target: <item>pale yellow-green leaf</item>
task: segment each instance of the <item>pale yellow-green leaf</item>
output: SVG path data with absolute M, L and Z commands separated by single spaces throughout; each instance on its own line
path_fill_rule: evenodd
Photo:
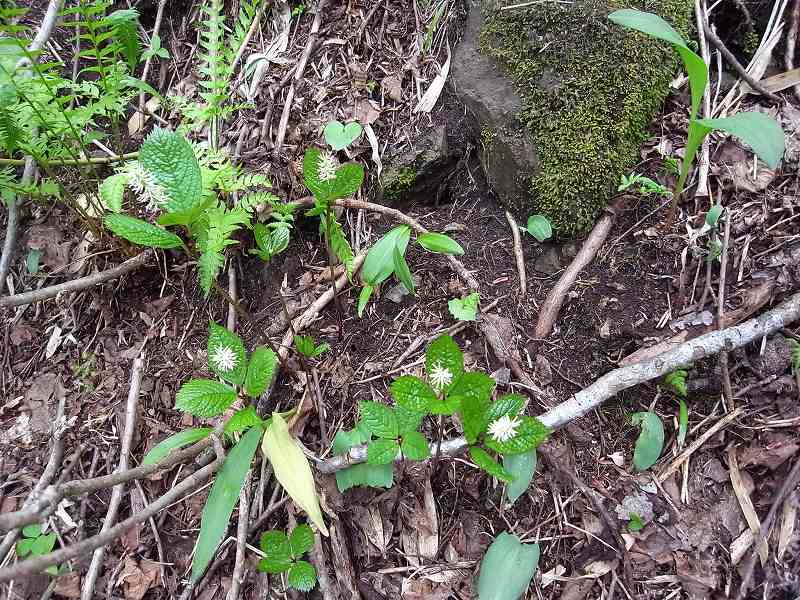
M 323 535 L 328 536 L 328 531 L 323 519 L 319 503 L 312 472 L 309 462 L 298 443 L 289 433 L 287 424 L 279 413 L 273 413 L 271 424 L 267 429 L 262 442 L 262 451 L 272 465 L 275 477 L 295 503 L 306 512 L 311 520 L 318 528 Z

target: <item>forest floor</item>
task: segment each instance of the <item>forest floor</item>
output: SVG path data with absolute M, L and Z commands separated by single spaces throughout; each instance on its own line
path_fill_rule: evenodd
M 399 375 L 423 373 L 426 342 L 451 331 L 469 368 L 494 374 L 500 390 L 530 395 L 529 414 L 542 413 L 548 405 L 511 374 L 486 337 L 486 322 L 498 329 L 502 345 L 518 353 L 524 372 L 552 399 L 563 401 L 645 349 L 716 328 L 719 314 L 732 326 L 780 304 L 800 285 L 799 107 L 787 90 L 782 106 L 758 106 L 779 120 L 787 134 L 787 155 L 777 173 L 760 168 L 754 181 L 752 155 L 731 139 L 711 138 L 710 196 L 684 204 L 677 224 L 666 233 L 658 228 L 667 209 L 661 198 L 630 193 L 606 242 L 573 287 L 549 338 L 532 338 L 541 303 L 582 243 L 538 243 L 529 235 L 521 240 L 528 285 L 522 296 L 511 229 L 504 210 L 487 187 L 474 148 L 463 138 L 469 121 L 453 90 L 447 88 L 430 114 L 413 110 L 458 41 L 463 8 L 456 2 L 329 1 L 317 41 L 297 90 L 283 144 L 276 146 L 289 77 L 305 47 L 314 14 L 310 8 L 291 17 L 283 60 L 270 62 L 255 96 L 255 109 L 242 108 L 227 122 L 222 142 L 246 168 L 269 176 L 280 198 L 294 201 L 306 195 L 297 166 L 305 148 L 320 142 L 321 127 L 331 119 L 371 122 L 384 160 L 411 147 L 429 129 L 443 126 L 462 157 L 437 198 L 415 198 L 396 206 L 431 230 L 446 232 L 464 247 L 463 264 L 479 281 L 480 320 L 461 324 L 450 315 L 448 301 L 471 291 L 442 258 L 411 247 L 406 258 L 418 284 L 413 297 L 389 279 L 359 319 L 356 315 L 357 286 L 340 293 L 343 331 L 335 305 L 329 304 L 305 331 L 331 347 L 315 364 L 324 405 L 294 421 L 293 432 L 313 456 L 330 457 L 332 434 L 355 423 L 359 399 L 386 400 L 390 382 Z M 688 434 L 678 442 L 678 398 L 658 380 L 626 390 L 547 442 L 563 467 L 578 474 L 615 518 L 622 503 L 640 506 L 647 525 L 634 532 L 621 517 L 622 551 L 581 489 L 540 465 L 528 491 L 508 507 L 502 486 L 462 457 L 396 467 L 393 488 L 338 491 L 333 475 L 316 477 L 333 537 L 322 544 L 331 579 L 325 598 L 473 599 L 479 560 L 496 535 L 505 529 L 541 546 L 541 558 L 528 598 L 720 598 L 734 595 L 753 543 L 751 512 L 763 520 L 800 452 L 800 382 L 792 368 L 792 344 L 800 335 L 793 327 L 730 353 L 728 367 L 733 397 L 723 395 L 724 374 L 716 357 L 688 367 Z M 113 282 L 0 313 L 0 513 L 19 509 L 43 471 L 58 398 L 64 396 L 71 478 L 112 474 L 118 463 L 132 361 L 142 353 L 146 360 L 130 461 L 135 465 L 161 439 L 202 421 L 174 410 L 175 393 L 182 382 L 205 373 L 208 320 L 225 323 L 229 308 L 224 298 L 200 292 L 194 264 L 177 251 L 158 252 L 158 260 Z M 257 322 L 238 319 L 237 331 L 250 348 L 266 334 L 278 344 L 287 328 L 279 293 L 293 312 L 305 309 L 329 287 L 326 253 L 315 220 L 300 218 L 287 250 L 267 264 L 247 252 L 252 242 L 245 235 L 227 254 L 237 298 Z M 129 600 L 175 598 L 184 591 L 208 486 L 109 544 L 94 596 Z M 25 206 L 10 281 L 16 294 L 111 267 L 134 254 L 113 239 L 89 240 L 76 217 L 63 204 Z M 756 569 L 754 598 L 800 597 L 800 499 L 796 490 L 782 505 L 768 542 L 770 559 Z M 162 43 L 173 56 L 151 72 L 150 83 L 166 95 L 195 88 L 197 3 L 171 2 L 161 27 Z M 685 144 L 686 88 L 674 93 L 655 123 L 636 172 L 670 186 L 662 158 Z M 111 489 L 64 502 L 48 522 L 65 545 L 95 534 L 103 524 Z M 629 415 L 649 410 L 660 414 L 668 432 L 662 457 L 652 469 L 639 474 L 631 462 L 638 431 Z M 725 280 L 720 284 L 720 261 L 707 261 L 703 253 L 710 234 L 698 234 L 709 207 L 723 203 L 730 229 Z M 259 411 L 265 415 L 310 400 L 314 392 L 301 369 L 287 369 Z M 341 215 L 356 255 L 396 224 L 378 212 L 347 210 Z M 230 588 L 236 544 L 235 512 L 217 566 L 194 591 L 199 599 L 224 598 Z M 129 486 L 120 515 L 134 514 L 197 466 L 190 464 Z M 257 575 L 254 554 L 248 556 L 241 598 L 294 597 L 279 578 Z M 71 573 L 57 578 L 55 596 L 77 599 L 90 555 L 71 561 Z M 365 137 L 350 150 L 370 175 L 358 197 L 372 200 L 378 193 L 372 147 Z M 52 578 L 44 573 L 0 588 L 8 599 L 42 597 Z M 283 494 L 278 486 L 253 480 L 253 520 Z M 266 17 L 248 52 L 266 52 L 281 24 L 277 8 Z M 50 48 L 69 64 L 72 51 L 69 32 L 59 26 Z M 295 517 L 290 503 L 267 518 L 262 529 L 285 528 Z M 156 3 L 146 0 L 137 5 L 145 32 L 152 33 Z M 42 249 L 41 270 L 29 274 L 24 261 L 29 248 Z M 151 123 L 128 138 L 125 151 L 135 149 Z M 162 111 L 161 117 L 174 124 L 177 115 Z M 429 51 L 419 49 L 430 30 Z M 449 424 L 444 438 L 460 434 Z M 435 438 L 436 423 L 423 426 Z M 428 26 L 439 11 L 438 28 Z

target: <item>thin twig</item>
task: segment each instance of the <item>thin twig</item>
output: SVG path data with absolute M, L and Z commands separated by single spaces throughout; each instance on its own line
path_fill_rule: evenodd
M 793 4 L 790 20 L 790 27 L 786 38 L 785 61 L 785 65 L 788 72 L 794 69 L 794 58 L 796 49 L 798 34 L 800 31 L 800 0 L 795 0 Z M 797 99 L 800 99 L 800 85 L 794 85 L 792 88 L 794 94 Z
M 144 359 L 140 356 L 134 360 L 133 364 L 125 414 L 125 423 L 122 437 L 120 455 L 117 472 L 121 473 L 128 470 L 129 458 L 133 436 L 136 427 L 138 404 L 144 365 Z M 101 546 L 94 551 L 90 565 L 82 584 L 81 600 L 91 600 L 94 594 L 94 587 L 104 559 L 106 546 Z M 125 482 L 113 487 L 106 515 L 100 533 L 105 533 L 115 524 L 125 488 Z
M 513 241 L 513 250 L 520 281 L 520 298 L 524 300 L 527 290 L 527 281 L 525 264 L 521 241 L 521 237 L 519 231 L 519 227 L 513 215 L 509 211 L 505 211 L 505 215 L 511 230 Z
M 724 306 L 725 298 L 725 291 L 731 222 L 732 218 L 729 210 L 725 220 L 725 230 L 724 234 L 721 261 L 718 292 L 717 323 L 718 329 L 724 328 L 724 318 L 725 310 Z M 728 362 L 728 353 L 727 349 L 723 349 L 720 354 L 720 363 L 723 386 L 723 393 L 728 411 L 734 410 L 734 399 Z
M 142 511 L 133 515 L 105 532 L 89 538 L 85 540 L 50 553 L 34 557 L 5 568 L 0 569 L 0 582 L 4 582 L 38 573 L 50 566 L 80 557 L 116 539 L 130 529 L 161 511 L 202 485 L 221 467 L 225 456 L 224 450 L 217 434 L 212 434 L 211 438 L 216 452 L 216 457 L 214 461 L 187 477 L 160 498 L 149 505 Z
M 11 296 L 0 298 L 0 307 L 11 307 L 34 303 L 55 297 L 62 293 L 80 291 L 120 277 L 145 265 L 154 253 L 149 249 L 113 268 L 59 284 Z
M 247 473 L 244 484 L 240 492 L 240 498 L 237 530 L 235 563 L 231 578 L 231 586 L 227 595 L 226 600 L 238 600 L 240 592 L 241 586 L 244 580 L 244 570 L 245 564 L 250 505 L 250 482 L 252 470 Z
M 152 52 L 153 44 L 153 38 L 159 36 L 159 32 L 163 16 L 164 10 L 167 0 L 159 0 L 153 31 L 149 48 Z M 147 58 L 144 65 L 140 79 L 141 81 L 146 83 L 150 68 L 153 56 L 151 53 Z M 145 104 L 145 93 L 143 90 L 139 96 L 139 111 L 143 112 Z
M 235 266 L 233 260 L 230 260 L 228 267 L 228 294 L 233 302 L 229 302 L 228 306 L 227 323 L 227 329 L 232 332 L 234 332 L 236 328 L 236 303 L 238 303 L 238 298 L 237 279 Z

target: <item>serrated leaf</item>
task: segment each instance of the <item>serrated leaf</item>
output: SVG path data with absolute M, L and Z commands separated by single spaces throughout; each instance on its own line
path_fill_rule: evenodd
M 454 383 L 448 393 L 448 398 L 460 398 L 460 413 L 465 436 L 469 443 L 474 443 L 480 434 L 484 432 L 488 423 L 487 412 L 496 382 L 486 374 L 481 372 L 470 372 L 462 374 Z
M 289 570 L 287 581 L 290 587 L 294 588 L 302 592 L 307 592 L 315 587 L 317 579 L 315 568 L 309 563 L 305 561 L 297 561 Z
M 250 405 L 237 411 L 227 422 L 224 428 L 224 432 L 229 435 L 235 433 L 243 432 L 254 426 L 264 426 L 264 421 L 258 415 L 254 406 Z
M 464 249 L 454 240 L 448 236 L 438 233 L 427 233 L 417 236 L 416 241 L 425 249 L 431 252 L 448 255 L 454 255 L 459 256 L 464 254 Z
M 461 299 L 456 298 L 452 299 L 448 302 L 448 307 L 449 311 L 454 318 L 461 321 L 473 321 L 476 319 L 479 300 L 479 294 L 476 291 Z
M 481 448 L 476 446 L 472 446 L 469 451 L 470 457 L 477 466 L 494 477 L 504 482 L 509 483 L 513 481 L 513 476 L 509 473 L 487 452 Z
M 106 209 L 115 213 L 121 212 L 123 203 L 124 191 L 127 180 L 127 176 L 123 174 L 115 174 L 105 179 L 99 188 L 99 193 L 101 201 Z
M 361 270 L 361 279 L 368 285 L 375 286 L 386 280 L 394 271 L 394 253 L 397 249 L 401 254 L 405 253 L 410 236 L 411 228 L 405 224 L 392 229 L 379 239 L 368 252 Z
M 104 225 L 117 235 L 129 241 L 142 246 L 167 249 L 182 247 L 183 243 L 180 237 L 162 228 L 139 219 L 118 213 L 111 213 L 104 217 Z
M 266 555 L 259 563 L 259 571 L 275 574 L 287 571 L 292 566 L 292 549 L 289 540 L 283 531 L 272 530 L 262 533 L 259 543 L 261 551 Z
M 209 322 L 208 338 L 207 342 L 208 364 L 212 372 L 230 383 L 239 385 L 243 384 L 247 370 L 247 362 L 245 349 L 241 337 L 212 321 Z M 233 355 L 233 368 L 224 370 L 225 364 L 219 359 L 229 352 Z
M 310 526 L 306 524 L 300 524 L 295 527 L 289 536 L 289 542 L 293 556 L 296 558 L 300 557 L 311 549 L 314 545 L 314 533 Z
M 524 453 L 513 455 L 508 455 L 503 457 L 503 468 L 514 477 L 513 481 L 508 484 L 506 490 L 506 494 L 510 505 L 513 505 L 516 500 L 527 490 L 534 475 L 537 462 L 537 457 L 536 450 L 532 450 Z
M 393 253 L 394 272 L 396 276 L 411 295 L 415 295 L 415 288 L 413 278 L 407 263 L 403 255 L 397 247 L 395 247 Z
M 323 519 L 315 486 L 313 475 L 308 460 L 299 444 L 289 433 L 287 424 L 279 413 L 273 413 L 272 421 L 265 434 L 262 445 L 262 450 L 267 458 L 272 464 L 275 477 L 298 507 L 305 511 L 323 535 L 328 536 L 328 531 Z
M 198 581 L 213 558 L 227 530 L 229 521 L 247 474 L 251 467 L 251 463 L 263 430 L 259 427 L 252 427 L 228 453 L 220 470 L 217 474 L 202 513 L 201 522 L 191 573 L 191 581 Z
M 663 424 L 660 419 L 655 413 L 649 412 L 639 412 L 633 414 L 631 418 L 633 425 L 641 425 L 641 432 L 636 442 L 634 453 L 634 465 L 638 471 L 643 471 L 651 467 L 658 459 L 662 451 L 665 437 Z
M 527 231 L 536 238 L 538 242 L 543 242 L 552 237 L 552 227 L 550 221 L 545 216 L 537 214 L 529 216 L 527 223 Z
M 192 428 L 181 431 L 165 439 L 152 448 L 144 457 L 142 463 L 144 465 L 155 464 L 159 462 L 175 449 L 184 447 L 206 438 L 212 432 L 212 428 L 204 427 L 206 428 Z
M 212 286 L 224 264 L 224 254 L 214 251 L 204 251 L 201 255 L 198 260 L 199 279 L 205 296 L 209 294 Z
M 431 403 L 429 410 L 430 414 L 435 415 L 444 415 L 449 416 L 458 412 L 461 406 L 461 399 L 458 397 L 448 397 L 443 400 L 437 400 Z
M 478 600 L 517 600 L 525 595 L 538 565 L 540 550 L 538 544 L 522 544 L 517 537 L 502 531 L 495 539 L 487 551 L 481 562 L 478 580 Z
M 517 417 L 519 424 L 513 437 L 504 441 L 497 441 L 491 436 L 486 436 L 485 441 L 486 446 L 501 454 L 506 455 L 520 454 L 531 450 L 537 447 L 546 440 L 549 434 L 549 429 L 537 419 L 529 416 Z
M 452 377 L 451 385 L 444 387 L 448 390 L 459 378 L 463 374 L 464 368 L 463 354 L 451 336 L 445 334 L 438 337 L 427 347 L 425 360 L 426 372 L 429 379 L 437 368 L 442 369 L 446 369 Z
M 217 381 L 198 379 L 193 379 L 184 384 L 176 395 L 176 409 L 195 416 L 207 418 L 222 414 L 235 400 L 237 396 L 235 390 L 229 386 Z
M 426 383 L 417 377 L 408 375 L 397 378 L 391 385 L 389 389 L 393 398 L 398 405 L 408 410 L 420 413 L 424 413 L 430 410 L 431 404 L 437 400 L 437 396 L 434 390 Z
M 522 409 L 525 403 L 525 398 L 519 394 L 507 394 L 498 398 L 495 402 L 491 404 L 487 412 L 487 418 L 490 422 L 495 420 L 504 415 L 508 415 L 512 417 L 518 415 Z
M 422 461 L 430 456 L 430 449 L 426 438 L 420 433 L 416 431 L 409 431 L 403 434 L 401 445 L 401 451 L 404 457 L 409 460 Z
M 277 358 L 274 352 L 269 348 L 260 346 L 253 351 L 248 364 L 244 384 L 244 389 L 246 394 L 252 398 L 256 398 L 266 391 L 275 374 L 277 363 Z
M 355 195 L 362 185 L 364 178 L 364 169 L 359 163 L 346 163 L 336 170 L 336 174 L 335 178 L 331 183 L 330 200 L 346 198 Z
M 168 212 L 185 212 L 191 210 L 202 198 L 202 177 L 199 165 L 189 142 L 180 134 L 160 128 L 156 128 L 143 142 L 139 151 L 139 161 L 146 170 L 153 175 L 157 182 L 167 192 L 168 200 L 165 206 Z
M 712 119 L 702 119 L 698 122 L 706 128 L 722 130 L 737 137 L 751 147 L 754 152 L 772 169 L 776 169 L 785 152 L 785 135 L 782 128 L 775 119 L 759 112 L 740 112 L 731 117 Z
M 364 486 L 390 488 L 393 484 L 393 470 L 392 465 L 372 465 L 360 463 L 336 472 L 337 487 L 341 493 L 356 486 Z M 338 431 L 333 442 L 333 455 L 344 455 L 351 447 L 367 442 L 371 437 L 370 431 L 365 434 L 357 428 L 351 431 Z
M 426 413 L 407 409 L 401 406 L 397 406 L 394 411 L 398 424 L 398 433 L 402 435 L 410 431 L 414 431 L 418 429 Z
M 367 462 L 372 465 L 384 465 L 392 463 L 395 459 L 400 451 L 400 446 L 395 439 L 381 439 L 370 441 L 367 447 Z
M 338 151 L 347 147 L 355 141 L 361 134 L 363 130 L 359 122 L 351 122 L 345 125 L 338 121 L 331 121 L 324 127 L 324 136 L 326 141 L 334 151 Z
M 358 403 L 363 422 L 374 435 L 381 438 L 392 439 L 396 439 L 399 432 L 397 418 L 394 411 L 389 407 L 383 404 L 372 401 L 362 401 Z

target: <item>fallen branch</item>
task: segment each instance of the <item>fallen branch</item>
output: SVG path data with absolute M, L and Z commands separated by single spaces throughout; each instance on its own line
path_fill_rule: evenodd
M 124 472 L 128 470 L 129 458 L 136 422 L 138 401 L 140 392 L 144 365 L 144 360 L 140 357 L 134 360 L 126 405 L 125 422 L 121 443 L 120 456 L 117 472 Z M 101 546 L 94 551 L 90 565 L 82 583 L 81 600 L 91 600 L 94 594 L 94 587 L 104 559 L 106 546 Z M 113 487 L 106 515 L 100 533 L 105 533 L 115 524 L 125 488 L 125 483 L 121 483 Z
M 505 215 L 511 229 L 513 241 L 513 250 L 520 281 L 520 298 L 524 300 L 527 290 L 527 282 L 526 271 L 518 224 L 512 214 L 507 210 Z
M 59 284 L 28 292 L 0 298 L 0 307 L 11 307 L 34 303 L 55 297 L 61 293 L 80 291 L 120 277 L 145 265 L 154 253 L 149 249 L 113 268 Z
M 44 167 L 96 165 L 110 164 L 138 158 L 138 152 L 133 152 L 124 154 L 111 156 L 93 157 L 73 159 L 72 158 L 62 159 L 37 161 L 37 164 Z M 25 159 L 20 159 L 0 158 L 0 166 L 21 166 L 27 163 Z
M 47 567 L 81 557 L 92 551 L 113 541 L 130 529 L 143 522 L 195 490 L 205 483 L 222 465 L 225 455 L 217 434 L 213 434 L 209 437 L 213 442 L 216 453 L 215 460 L 186 478 L 157 500 L 150 504 L 142 511 L 133 515 L 124 521 L 102 533 L 72 545 L 44 555 L 34 557 L 11 566 L 0 569 L 0 583 L 41 572 Z
M 800 292 L 774 309 L 757 318 L 727 329 L 711 332 L 691 340 L 674 349 L 651 358 L 610 372 L 562 403 L 537 418 L 550 429 L 557 429 L 597 408 L 623 390 L 661 377 L 678 368 L 717 354 L 724 349 L 736 349 L 773 333 L 800 318 Z M 347 454 L 316 462 L 317 469 L 324 473 L 333 473 L 354 464 L 366 462 L 366 445 L 352 447 Z M 462 453 L 468 445 L 463 436 L 442 442 L 441 455 L 452 456 Z M 430 446 L 432 455 L 436 450 L 436 442 Z
M 800 1 L 795 0 L 792 10 L 790 20 L 790 27 L 786 38 L 785 61 L 785 65 L 788 72 L 794 70 L 794 58 L 796 49 L 798 34 L 800 31 Z M 800 100 L 800 85 L 793 85 L 792 90 L 796 98 Z
M 577 255 L 548 294 L 540 311 L 533 337 L 538 340 L 546 339 L 550 334 L 566 298 L 568 291 L 574 284 L 580 272 L 590 264 L 605 241 L 615 222 L 618 214 L 622 209 L 626 200 L 623 196 L 607 209 L 606 214 L 599 220 L 586 240 Z

